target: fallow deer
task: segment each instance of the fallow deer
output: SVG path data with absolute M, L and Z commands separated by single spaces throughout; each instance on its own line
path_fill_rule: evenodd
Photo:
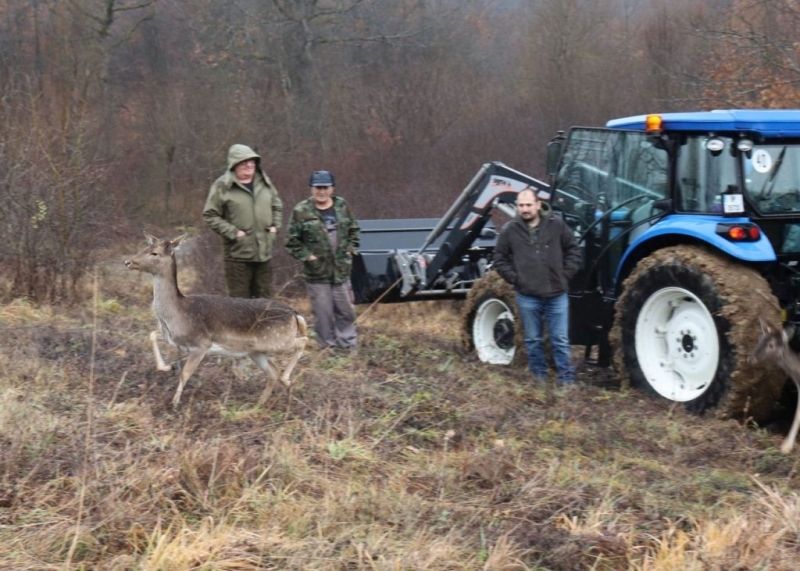
M 217 354 L 237 357 L 248 356 L 268 375 L 267 384 L 258 402 L 261 406 L 270 395 L 279 375 L 270 357 L 280 354 L 291 354 L 288 363 L 279 378 L 287 386 L 291 385 L 290 374 L 302 355 L 307 339 L 307 326 L 303 317 L 287 304 L 275 300 L 234 298 L 215 295 L 183 295 L 178 287 L 175 251 L 184 239 L 185 235 L 167 241 L 145 233 L 148 246 L 123 263 L 130 269 L 153 274 L 153 311 L 158 321 L 159 330 L 150 333 L 157 369 L 161 371 L 171 370 L 164 361 L 158 346 L 160 337 L 189 355 L 180 375 L 179 385 L 172 402 L 176 408 L 186 383 L 206 354 Z
M 748 358 L 748 362 L 753 364 L 765 361 L 771 361 L 778 365 L 794 382 L 800 395 L 800 356 L 790 348 L 789 343 L 793 336 L 795 330 L 793 325 L 787 325 L 781 329 L 760 319 L 762 332 L 756 347 Z M 800 424 L 800 402 L 799 400 L 792 426 L 780 448 L 783 454 L 789 454 L 794 446 Z

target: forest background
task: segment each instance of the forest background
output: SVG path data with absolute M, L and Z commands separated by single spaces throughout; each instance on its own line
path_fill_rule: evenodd
M 308 174 L 317 168 L 334 170 L 341 191 L 361 218 L 439 217 L 484 162 L 496 159 L 529 174 L 543 178 L 544 146 L 557 131 L 575 125 L 603 125 L 609 118 L 652 112 L 739 107 L 789 107 L 798 105 L 800 4 L 793 0 L 339 0 L 0 0 L 0 255 L 9 284 L 1 295 L 43 301 L 70 300 L 101 249 L 141 231 L 142 226 L 195 230 L 214 244 L 200 217 L 208 186 L 223 170 L 228 146 L 240 142 L 256 148 L 288 207 L 307 195 Z M 279 269 L 291 274 L 291 262 L 282 260 Z

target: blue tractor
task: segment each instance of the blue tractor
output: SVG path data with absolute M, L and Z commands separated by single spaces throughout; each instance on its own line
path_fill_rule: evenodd
M 485 165 L 443 219 L 437 220 L 420 247 L 390 249 L 382 271 L 363 273 L 396 286 L 387 300 L 399 301 L 440 296 L 466 297 L 465 340 L 482 361 L 508 365 L 522 352 L 512 290 L 489 268 L 495 233 L 490 214 L 496 207 L 512 215 L 514 198 L 521 189 L 533 187 L 572 228 L 584 251 L 584 266 L 570 283 L 571 342 L 586 348 L 586 357 L 616 368 L 623 385 L 636 387 L 699 413 L 712 408 L 721 416 L 768 417 L 786 379 L 776 368 L 748 365 L 747 358 L 761 332 L 758 320 L 798 322 L 800 242 L 800 110 L 725 110 L 645 115 L 609 121 L 605 128 L 575 127 L 551 140 L 546 164 L 551 178 L 549 185 L 495 162 Z M 365 236 L 365 261 L 370 262 L 369 228 Z

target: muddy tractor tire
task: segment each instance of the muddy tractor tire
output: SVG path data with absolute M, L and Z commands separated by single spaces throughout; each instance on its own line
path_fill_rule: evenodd
M 698 414 L 715 407 L 718 417 L 749 417 L 759 420 L 768 419 L 773 405 L 779 398 L 785 378 L 775 366 L 749 365 L 746 361 L 760 334 L 759 317 L 780 323 L 779 305 L 765 279 L 752 269 L 698 247 L 685 245 L 664 249 L 641 260 L 623 284 L 623 292 L 615 305 L 615 321 L 610 337 L 614 353 L 614 363 L 624 386 L 632 386 L 671 401 L 682 403 L 688 411 Z
M 524 363 L 523 336 L 513 287 L 502 279 L 495 271 L 489 271 L 484 277 L 475 282 L 467 296 L 463 318 L 462 343 L 467 351 L 475 351 L 479 360 L 486 363 L 504 365 Z

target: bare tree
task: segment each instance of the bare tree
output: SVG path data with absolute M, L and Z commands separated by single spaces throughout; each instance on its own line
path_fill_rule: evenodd
M 697 29 L 697 33 L 709 39 L 711 48 L 707 57 L 703 84 L 705 96 L 711 106 L 753 106 L 776 107 L 795 106 L 800 94 L 800 48 L 796 41 L 796 31 L 800 22 L 800 8 L 795 0 L 733 0 L 735 1 L 713 4 L 719 17 L 705 19 Z
M 200 211 L 209 183 L 220 173 L 228 146 L 239 141 L 257 148 L 287 204 L 305 197 L 307 173 L 320 167 L 335 170 L 360 217 L 433 215 L 443 210 L 484 161 L 498 159 L 541 177 L 544 145 L 555 132 L 575 124 L 601 124 L 615 116 L 725 104 L 783 105 L 795 98 L 797 56 L 793 33 L 798 21 L 794 0 L 395 0 L 33 0 L 27 3 L 0 0 L 0 71 L 6 91 L 0 101 L 0 117 L 14 127 L 0 136 L 6 142 L 0 176 L 8 186 L 38 188 L 34 167 L 23 160 L 31 149 L 44 148 L 63 178 L 49 180 L 54 189 L 68 179 L 91 194 L 102 184 L 119 215 L 168 227 L 200 224 Z M 15 223 L 54 214 L 58 196 L 29 194 L 33 202 L 20 204 Z M 12 141 L 10 131 L 26 136 Z M 47 209 L 40 211 L 34 195 Z
M 103 144 L 102 129 L 105 120 L 114 115 L 107 75 L 112 49 L 125 38 L 111 38 L 117 12 L 142 8 L 109 0 L 103 3 L 105 18 L 97 29 L 89 25 L 93 5 L 89 2 L 40 0 L 19 11 L 13 25 L 16 33 L 31 40 L 32 49 L 23 49 L 12 58 L 4 58 L 2 68 L 6 74 L 0 106 L 0 195 L 4 205 L 0 227 L 0 246 L 11 295 L 22 295 L 39 300 L 72 299 L 81 294 L 79 287 L 81 279 L 94 260 L 93 253 L 106 244 L 103 239 L 113 222 L 111 217 L 114 195 L 107 184 L 107 146 Z
M 83 121 L 66 131 L 48 121 L 49 114 L 41 108 L 38 94 L 22 88 L 15 90 L 13 85 L 6 88 L 4 100 L 9 101 L 0 118 L 0 201 L 5 205 L 0 211 L 0 253 L 11 296 L 24 296 L 38 301 L 72 300 L 79 296 L 81 279 L 94 261 L 94 252 L 106 244 L 103 238 L 112 224 L 110 204 L 103 192 L 107 178 L 105 168 L 96 162 L 90 147 L 91 127 Z

